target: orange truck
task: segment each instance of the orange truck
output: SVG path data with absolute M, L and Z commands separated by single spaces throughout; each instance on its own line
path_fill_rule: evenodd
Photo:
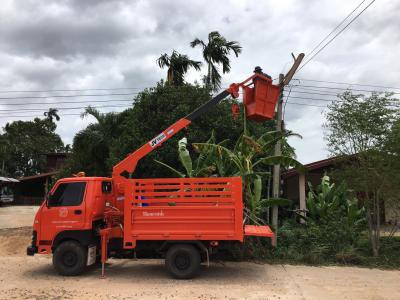
M 245 236 L 273 237 L 273 233 L 268 226 L 243 225 L 242 178 L 236 177 L 137 179 L 132 176 L 138 161 L 190 124 L 195 119 L 229 96 L 237 97 L 240 86 L 245 89 L 245 102 L 262 107 L 255 116 L 254 107 L 252 113 L 259 121 L 262 117 L 271 118 L 271 106 L 275 107 L 277 95 L 276 91 L 277 87 L 272 85 L 272 80 L 261 73 L 256 73 L 238 85 L 234 84 L 185 117 L 179 120 L 114 166 L 111 178 L 78 176 L 59 180 L 46 197 L 36 215 L 33 223 L 32 243 L 27 249 L 27 255 L 42 254 L 52 254 L 54 267 L 59 274 L 69 276 L 82 274 L 86 267 L 98 261 L 102 262 L 102 276 L 104 276 L 104 265 L 108 257 L 129 258 L 140 256 L 149 256 L 151 252 L 165 258 L 165 267 L 174 278 L 185 279 L 194 277 L 198 272 L 203 261 L 209 263 L 209 257 L 219 249 L 243 241 Z

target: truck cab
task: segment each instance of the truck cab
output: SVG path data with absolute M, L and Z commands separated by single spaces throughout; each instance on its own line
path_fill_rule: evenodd
M 107 202 L 112 201 L 113 197 L 112 182 L 111 178 L 99 177 L 74 177 L 59 180 L 49 192 L 35 216 L 32 237 L 32 244 L 27 250 L 27 255 L 34 255 L 35 253 L 48 254 L 53 253 L 53 261 L 57 270 L 61 273 L 68 274 L 68 266 L 75 266 L 77 261 L 80 261 L 81 268 L 93 261 L 93 257 L 89 257 L 87 249 L 98 246 L 99 238 L 97 232 L 103 221 L 105 207 Z M 65 253 L 59 253 L 67 251 L 71 253 L 65 256 Z M 79 251 L 69 251 L 73 248 Z

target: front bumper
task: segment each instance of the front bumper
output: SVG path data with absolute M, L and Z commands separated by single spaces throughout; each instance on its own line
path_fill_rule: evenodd
M 35 246 L 28 246 L 27 249 L 27 255 L 30 256 L 34 256 L 34 254 L 38 252 L 38 248 Z
M 27 247 L 27 254 L 28 256 L 32 256 L 36 253 L 38 253 L 38 247 L 36 246 L 37 242 L 37 232 L 34 230 L 32 233 L 32 240 L 31 245 Z

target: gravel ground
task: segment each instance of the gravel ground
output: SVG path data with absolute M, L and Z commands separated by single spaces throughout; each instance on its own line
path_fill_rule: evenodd
M 7 228 L 11 228 L 28 226 L 32 226 L 34 218 L 36 212 L 39 208 L 39 206 L 5 206 L 0 208 L 0 229 Z
M 259 264 L 248 262 L 232 263 L 212 263 L 209 268 L 204 266 L 200 276 L 192 280 L 182 281 L 170 279 L 164 269 L 162 260 L 110 260 L 106 267 L 106 279 L 100 279 L 100 267 L 92 267 L 84 274 L 78 277 L 62 277 L 57 275 L 53 269 L 50 256 L 38 255 L 31 257 L 25 256 L 25 251 L 30 239 L 31 227 L 0 229 L 0 299 L 400 299 L 400 271 L 390 271 L 374 269 L 347 267 L 319 267 Z

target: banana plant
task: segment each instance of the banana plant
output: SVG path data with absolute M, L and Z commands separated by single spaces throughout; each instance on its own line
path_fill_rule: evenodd
M 210 152 L 210 148 L 214 150 L 216 160 L 215 164 L 216 168 L 216 173 L 220 176 L 241 176 L 243 180 L 244 195 L 245 203 L 250 221 L 255 222 L 267 208 L 273 205 L 287 205 L 291 202 L 286 199 L 262 199 L 262 180 L 271 175 L 265 168 L 278 163 L 287 167 L 291 166 L 304 173 L 304 166 L 293 158 L 286 156 L 270 156 L 269 153 L 271 153 L 277 141 L 292 134 L 290 132 L 280 133 L 275 131 L 271 131 L 264 134 L 257 139 L 245 134 L 241 135 L 232 150 L 220 144 L 210 143 L 197 143 L 193 144 L 195 150 L 200 153 L 206 149 Z
M 222 167 L 217 160 L 215 152 L 212 148 L 208 147 L 203 148 L 195 160 L 193 160 L 187 148 L 188 141 L 186 137 L 185 137 L 178 141 L 178 153 L 179 161 L 184 169 L 184 172 L 179 171 L 178 169 L 158 160 L 153 160 L 157 163 L 167 168 L 172 172 L 179 177 L 208 177 L 214 175 L 218 164 L 222 169 Z M 214 144 L 216 142 L 215 134 L 213 130 L 207 143 Z M 227 144 L 228 140 L 225 140 L 217 144 L 222 146 Z
M 309 182 L 309 192 L 306 200 L 307 214 L 306 220 L 315 222 L 319 222 L 333 218 L 337 218 L 338 215 L 343 218 L 349 227 L 357 226 L 365 221 L 365 210 L 363 207 L 359 207 L 357 199 L 354 197 L 349 196 L 348 189 L 344 182 L 337 186 L 333 182 L 331 185 L 329 176 L 324 176 L 321 180 L 321 184 L 314 189 L 312 185 Z
M 257 138 L 251 137 L 246 129 L 243 134 L 239 137 L 232 149 L 229 149 L 229 141 L 227 140 L 217 143 L 214 132 L 212 132 L 211 136 L 207 142 L 203 143 L 194 143 L 193 148 L 198 154 L 196 160 L 192 160 L 191 156 L 187 148 L 187 139 L 184 138 L 178 141 L 178 152 L 179 160 L 185 171 L 184 173 L 171 166 L 162 162 L 156 160 L 156 162 L 166 167 L 180 177 L 200 177 L 217 176 L 222 177 L 241 176 L 243 180 L 244 197 L 244 201 L 249 222 L 258 223 L 263 212 L 271 206 L 276 205 L 282 206 L 291 204 L 290 200 L 278 198 L 276 199 L 266 199 L 262 198 L 263 193 L 262 189 L 263 185 L 263 181 L 271 175 L 269 171 L 270 167 L 275 164 L 280 164 L 287 167 L 291 166 L 303 173 L 304 167 L 296 160 L 288 156 L 271 156 L 276 143 L 294 134 L 288 131 L 283 133 L 275 131 L 271 131 L 264 134 Z

